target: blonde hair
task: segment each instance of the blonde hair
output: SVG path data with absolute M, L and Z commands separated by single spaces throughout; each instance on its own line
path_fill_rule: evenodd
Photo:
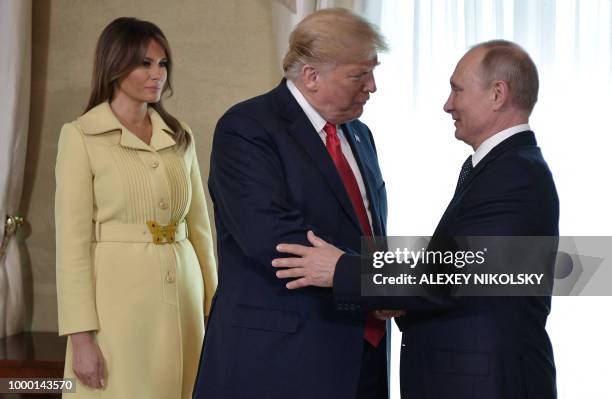
M 356 62 L 372 59 L 378 51 L 386 51 L 387 47 L 384 37 L 379 33 L 377 28 L 361 17 L 344 8 L 329 8 L 312 13 L 301 21 L 292 32 L 289 39 L 289 48 L 283 60 L 283 69 L 287 78 L 294 81 L 303 65 L 312 63 L 327 64 L 334 64 Z

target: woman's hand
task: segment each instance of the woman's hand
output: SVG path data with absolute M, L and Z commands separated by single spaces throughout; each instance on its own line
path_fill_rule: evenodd
M 72 365 L 74 371 L 80 382 L 89 387 L 96 389 L 102 389 L 105 383 L 104 376 L 105 361 L 98 345 L 95 341 L 93 336 L 94 332 L 88 331 L 71 334 L 70 338 L 72 345 L 73 358 Z

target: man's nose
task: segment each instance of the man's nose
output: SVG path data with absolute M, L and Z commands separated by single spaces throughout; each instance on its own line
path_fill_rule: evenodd
M 451 94 L 446 101 L 443 106 L 443 110 L 448 113 L 452 112 L 453 107 L 452 104 L 452 92 Z
M 366 92 L 372 93 L 376 92 L 377 88 L 373 72 L 369 72 L 366 83 L 364 88 Z

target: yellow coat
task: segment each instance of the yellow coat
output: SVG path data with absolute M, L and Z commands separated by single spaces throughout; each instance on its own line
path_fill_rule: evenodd
M 59 330 L 60 336 L 93 329 L 106 362 L 106 389 L 93 391 L 76 381 L 77 394 L 67 394 L 70 398 L 154 399 L 191 398 L 204 332 L 204 314 L 208 315 L 217 280 L 212 238 L 203 188 L 192 133 L 190 146 L 182 153 L 177 150 L 170 129 L 153 109 L 148 108 L 153 130 L 149 146 L 120 124 L 105 101 L 63 128 L 60 135 L 56 168 L 56 252 Z M 162 237 L 162 245 L 153 244 L 154 232 L 146 225 L 149 220 L 165 226 L 173 222 L 180 223 L 174 244 Z M 65 378 L 73 378 L 71 345 L 69 341 L 66 356 Z

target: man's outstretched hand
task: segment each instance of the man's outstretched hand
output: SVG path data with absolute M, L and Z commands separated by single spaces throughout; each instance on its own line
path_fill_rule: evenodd
M 277 251 L 286 254 L 295 255 L 295 257 L 283 258 L 277 258 L 272 261 L 272 266 L 280 268 L 275 274 L 279 279 L 295 278 L 286 284 L 287 289 L 295 289 L 309 286 L 328 287 L 332 287 L 335 268 L 338 261 L 344 252 L 315 235 L 311 230 L 307 234 L 308 241 L 312 244 L 312 247 L 305 246 L 297 244 L 286 244 L 282 243 L 276 246 Z

